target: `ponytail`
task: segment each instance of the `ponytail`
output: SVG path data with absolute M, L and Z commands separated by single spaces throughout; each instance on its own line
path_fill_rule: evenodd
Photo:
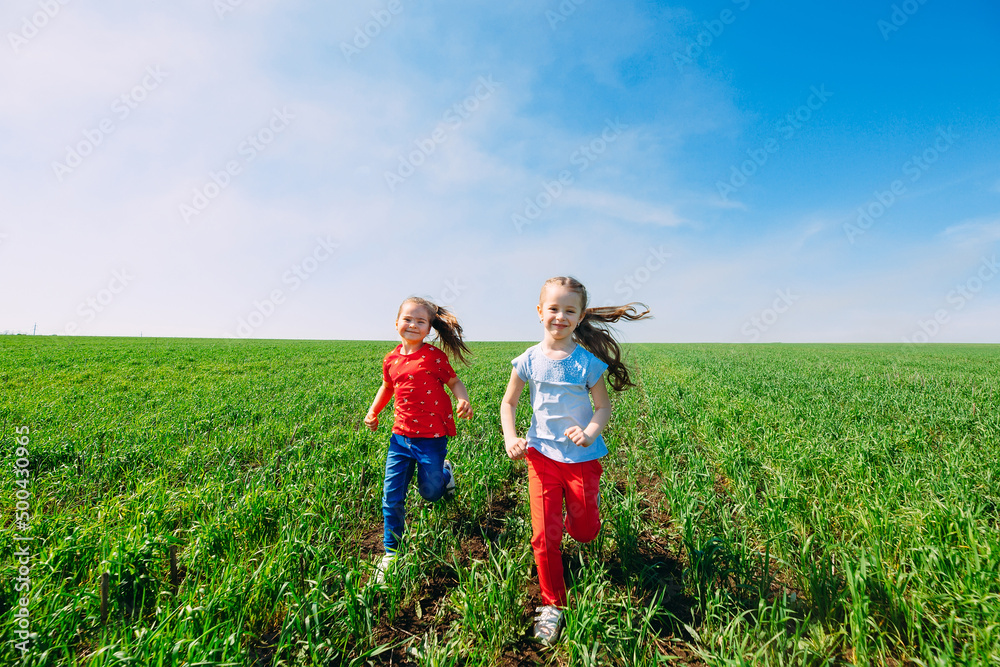
M 576 340 L 589 351 L 608 365 L 608 379 L 611 386 L 615 391 L 621 391 L 628 387 L 635 385 L 630 376 L 629 369 L 622 360 L 622 349 L 607 325 L 621 320 L 634 321 L 651 317 L 649 309 L 645 304 L 634 302 L 621 306 L 602 307 L 586 309 L 584 316 L 575 331 Z M 636 306 L 641 306 L 644 310 L 640 313 Z
M 415 303 L 427 310 L 431 322 L 431 326 L 436 333 L 438 339 L 447 354 L 467 365 L 470 363 L 466 357 L 472 353 L 463 340 L 463 330 L 457 318 L 453 312 L 428 300 L 418 297 L 410 297 L 403 302 L 404 304 L 408 302 Z
M 611 329 L 608 325 L 622 320 L 633 321 L 651 318 L 650 311 L 645 304 L 633 302 L 620 306 L 586 308 L 588 299 L 586 288 L 573 277 L 559 277 L 548 279 L 543 287 L 540 302 L 544 299 L 545 288 L 551 285 L 559 285 L 581 295 L 583 316 L 574 333 L 577 342 L 607 365 L 608 381 L 614 391 L 621 391 L 635 385 L 631 378 L 629 369 L 622 359 L 622 350 Z M 643 308 L 641 313 L 637 306 Z

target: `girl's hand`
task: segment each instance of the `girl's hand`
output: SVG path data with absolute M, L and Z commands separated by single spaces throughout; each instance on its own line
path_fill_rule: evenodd
M 587 447 L 594 443 L 595 438 L 588 437 L 585 431 L 578 426 L 573 426 L 565 430 L 564 434 L 575 444 L 582 447 Z
M 512 438 L 505 441 L 505 446 L 506 452 L 510 459 L 515 460 L 524 458 L 526 454 L 527 444 L 525 439 L 521 438 Z
M 364 420 L 364 424 L 373 432 L 377 430 L 379 419 L 378 421 L 378 416 L 370 412 L 366 416 Z
M 458 399 L 456 403 L 456 414 L 459 418 L 470 419 L 472 418 L 473 412 L 471 405 L 468 400 Z

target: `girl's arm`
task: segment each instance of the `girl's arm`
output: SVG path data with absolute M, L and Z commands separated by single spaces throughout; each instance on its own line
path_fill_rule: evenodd
M 603 373 L 599 380 L 591 389 L 591 393 L 594 406 L 594 414 L 589 424 L 583 430 L 578 426 L 572 426 L 565 431 L 565 435 L 577 445 L 585 447 L 590 446 L 601 433 L 609 421 L 611 414 L 611 404 Z
M 385 407 L 393 397 L 393 386 L 388 382 L 384 381 L 378 390 L 371 406 L 364 420 L 365 425 L 373 432 L 377 430 L 378 424 L 378 415 Z
M 468 393 L 466 388 L 457 376 L 448 381 L 447 385 L 456 399 L 456 415 L 460 418 L 471 419 L 473 412 L 469 399 Z
M 516 370 L 512 369 L 511 376 L 500 407 L 501 424 L 505 443 L 505 449 L 510 459 L 519 459 L 525 457 L 527 444 L 525 439 L 517 437 L 515 421 L 516 408 L 525 385 L 518 375 Z

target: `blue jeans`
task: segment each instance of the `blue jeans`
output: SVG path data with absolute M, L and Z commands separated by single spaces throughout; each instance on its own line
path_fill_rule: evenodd
M 442 467 L 447 451 L 447 437 L 429 438 L 410 438 L 392 433 L 387 454 L 383 498 L 382 502 L 384 521 L 384 544 L 387 554 L 395 552 L 403 535 L 405 526 L 405 503 L 407 491 L 416 465 L 419 494 L 427 501 L 436 501 L 444 495 L 450 476 Z

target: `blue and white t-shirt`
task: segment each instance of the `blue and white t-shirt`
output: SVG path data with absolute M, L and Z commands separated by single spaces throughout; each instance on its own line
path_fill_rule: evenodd
M 573 463 L 588 461 L 605 456 L 609 452 L 601 435 L 588 447 L 578 446 L 563 433 L 574 424 L 582 429 L 590 423 L 594 413 L 589 391 L 601 378 L 608 365 L 578 344 L 572 353 L 564 359 L 554 360 L 546 356 L 536 344 L 513 360 L 512 364 L 518 375 L 529 386 L 532 411 L 531 425 L 526 437 L 529 446 L 551 459 L 562 462 Z

